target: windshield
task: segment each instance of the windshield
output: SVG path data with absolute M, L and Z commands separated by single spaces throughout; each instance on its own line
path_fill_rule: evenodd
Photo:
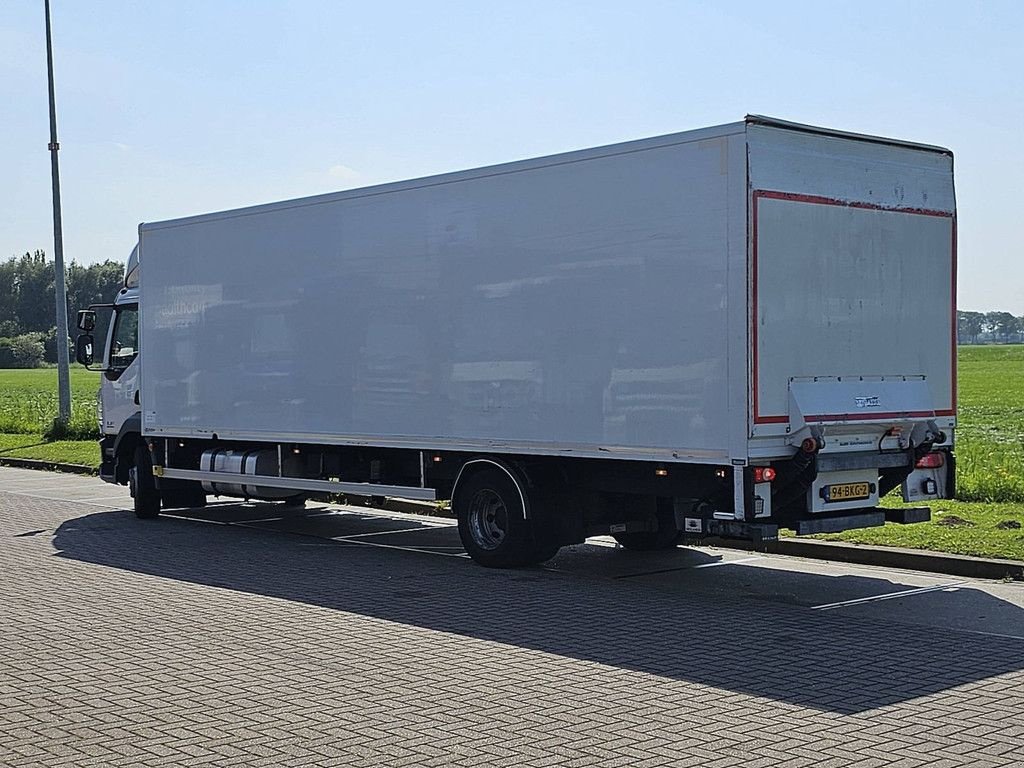
M 108 368 L 115 370 L 122 370 L 132 363 L 138 353 L 138 305 L 126 305 L 117 308 L 114 328 L 111 340 Z

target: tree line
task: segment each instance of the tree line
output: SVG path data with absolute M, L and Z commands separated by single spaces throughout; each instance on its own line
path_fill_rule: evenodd
M 36 368 L 47 362 L 56 362 L 57 338 L 55 323 L 55 276 L 54 261 L 48 260 L 42 249 L 0 262 L 0 368 Z M 75 312 L 92 304 L 111 302 L 123 285 L 124 263 L 109 260 L 101 263 L 85 266 L 72 261 L 66 269 L 66 284 L 68 303 L 69 333 L 75 334 Z M 97 338 L 104 338 L 110 313 L 97 313 Z
M 1024 342 L 1024 316 L 1017 317 L 1008 312 L 957 311 L 957 330 L 959 343 L 964 344 L 993 343 L 1017 343 Z

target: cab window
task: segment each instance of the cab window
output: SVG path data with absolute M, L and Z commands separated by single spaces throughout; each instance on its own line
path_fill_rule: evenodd
M 117 309 L 111 343 L 108 364 L 109 369 L 115 371 L 123 370 L 131 364 L 138 354 L 138 305 L 125 305 Z

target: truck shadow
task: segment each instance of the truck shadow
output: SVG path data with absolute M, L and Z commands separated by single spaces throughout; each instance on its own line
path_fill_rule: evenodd
M 326 537 L 323 530 L 301 530 L 301 524 L 321 525 L 317 515 L 289 517 L 278 508 L 225 505 L 202 511 L 207 520 L 165 517 L 155 521 L 137 521 L 128 511 L 101 512 L 66 521 L 55 533 L 54 544 L 59 557 L 193 583 L 274 597 L 704 685 L 830 712 L 850 714 L 894 704 L 1024 668 L 1024 641 L 930 627 L 880 622 L 744 596 L 728 589 L 688 595 L 626 580 L 547 572 L 539 568 L 514 571 L 486 570 L 461 557 L 433 557 L 422 552 L 378 548 Z M 842 581 L 842 594 L 854 586 L 871 595 L 901 589 L 890 581 L 860 576 L 839 577 L 789 572 L 787 578 L 800 580 L 790 587 L 828 593 L 831 582 Z M 967 589 L 945 595 L 967 615 L 981 615 L 987 610 L 1007 611 L 1007 603 L 978 590 Z M 260 529 L 218 524 L 262 516 Z M 683 551 L 678 562 L 712 559 L 705 554 Z M 623 553 L 593 552 L 593 557 L 613 560 Z M 404 528 L 431 528 L 430 524 L 402 521 Z M 759 569 L 756 579 L 773 578 L 770 572 Z

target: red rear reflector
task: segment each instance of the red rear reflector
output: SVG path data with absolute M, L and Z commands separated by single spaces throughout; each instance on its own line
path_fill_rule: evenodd
M 776 469 L 769 467 L 754 467 L 754 479 L 756 483 L 771 482 L 776 478 Z
M 921 457 L 916 463 L 916 468 L 936 468 L 944 466 L 944 454 L 941 452 L 931 452 Z

